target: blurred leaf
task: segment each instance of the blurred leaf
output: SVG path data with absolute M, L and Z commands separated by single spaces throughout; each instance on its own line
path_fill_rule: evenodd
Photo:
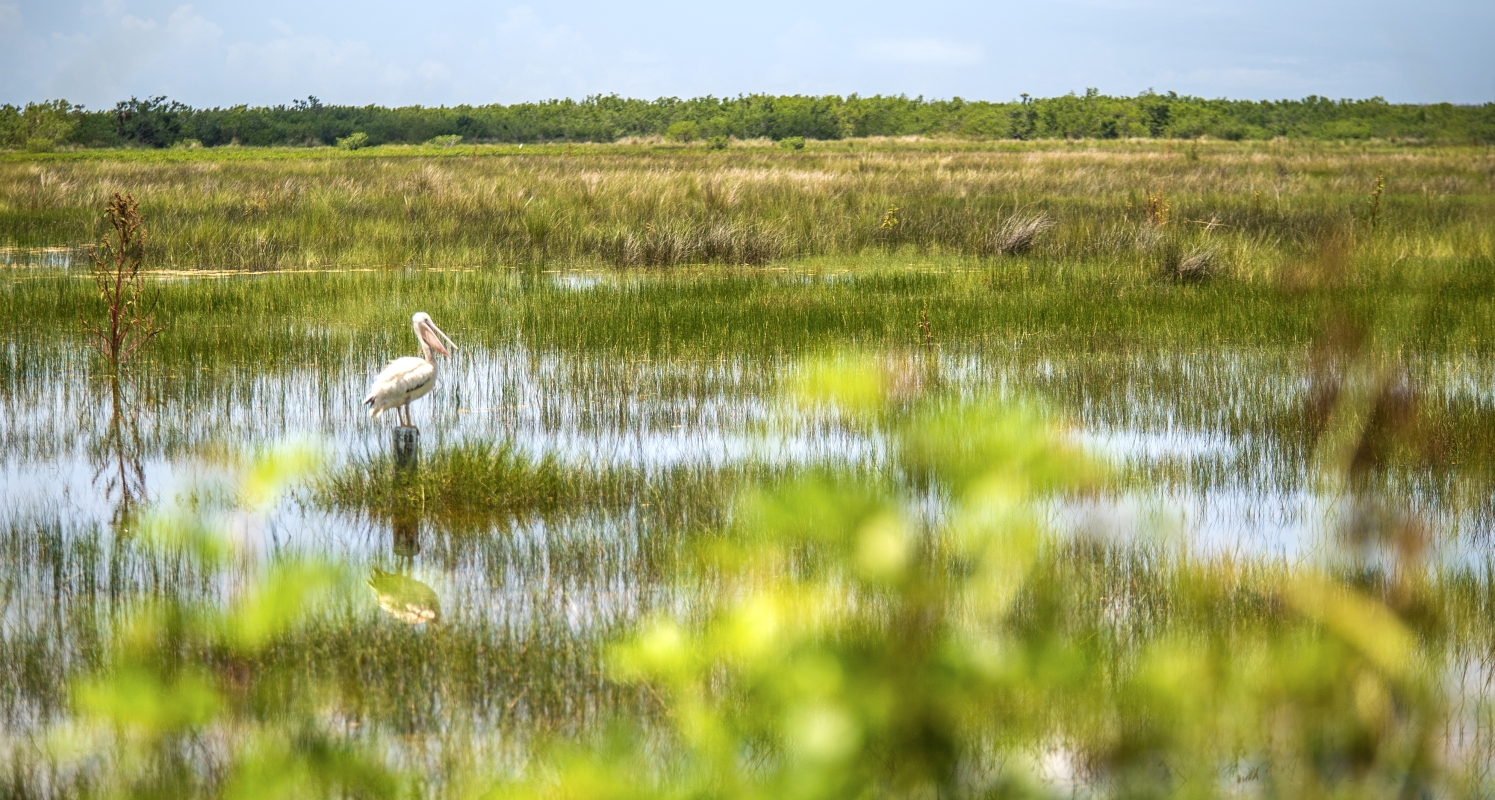
M 175 732 L 208 722 L 222 705 L 219 696 L 206 676 L 193 672 L 182 672 L 167 678 L 141 666 L 126 666 L 112 674 L 80 682 L 74 688 L 75 703 L 79 712 L 116 726 L 134 728 L 153 736 Z
M 280 443 L 254 459 L 241 480 L 240 493 L 244 507 L 252 511 L 264 513 L 269 510 L 290 487 L 315 475 L 323 467 L 325 460 L 321 450 L 310 442 L 302 441 Z
M 1382 604 L 1346 586 L 1336 583 L 1321 575 L 1303 571 L 1286 586 L 1285 595 L 1297 612 L 1318 622 L 1339 638 L 1351 645 L 1392 679 L 1402 680 L 1409 676 L 1413 656 L 1417 652 L 1416 639 L 1396 615 Z
M 317 600 L 338 585 L 338 572 L 329 566 L 302 562 L 288 562 L 275 565 L 258 583 L 248 588 L 224 619 L 226 638 L 237 648 L 249 651 L 262 647 L 273 637 L 289 629 L 304 619 Z

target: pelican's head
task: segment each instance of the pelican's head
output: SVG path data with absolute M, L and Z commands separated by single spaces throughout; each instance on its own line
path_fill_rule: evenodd
M 435 324 L 427 313 L 422 311 L 415 313 L 412 317 L 412 327 L 418 339 L 427 347 L 449 357 L 450 353 L 442 340 L 454 350 L 455 344 Z

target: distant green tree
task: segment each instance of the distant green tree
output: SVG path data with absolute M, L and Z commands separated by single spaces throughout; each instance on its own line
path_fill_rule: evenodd
M 27 103 L 24 108 L 10 105 L 0 106 L 0 146 L 11 147 L 25 146 L 32 150 L 51 149 L 52 145 L 69 142 L 82 117 L 83 107 L 72 104 L 65 100 L 55 100 L 39 103 Z
M 681 141 L 713 137 L 828 140 L 849 137 L 921 135 L 1024 139 L 1210 136 L 1231 139 L 1266 139 L 1276 136 L 1322 139 L 1411 138 L 1433 141 L 1495 142 L 1495 105 L 1396 105 L 1379 98 L 1338 101 L 1312 96 L 1299 100 L 1259 101 L 1214 100 L 1148 91 L 1134 97 L 1107 96 L 1091 89 L 1080 95 L 995 102 L 898 96 L 758 96 L 638 99 L 606 95 L 510 105 L 427 107 L 334 106 L 312 97 L 273 107 L 237 106 L 196 110 L 161 97 L 123 101 L 111 111 L 87 111 L 62 101 L 0 108 L 0 146 L 16 148 L 35 138 L 48 138 L 61 145 L 166 147 L 193 138 L 210 147 L 233 143 L 260 146 L 329 144 L 362 131 L 371 144 L 425 142 L 444 135 L 472 141 L 517 142 L 611 142 L 625 136 L 665 136 Z
M 691 142 L 699 137 L 700 127 L 694 120 L 681 120 L 668 126 L 665 135 L 669 140 L 679 142 Z
M 182 137 L 184 118 L 192 112 L 191 108 L 177 101 L 168 101 L 164 95 L 142 100 L 135 98 L 117 104 L 114 111 L 118 134 L 125 142 L 145 147 L 162 148 L 170 146 Z
M 40 103 L 28 103 L 23 113 L 26 129 L 26 137 L 28 141 L 39 139 L 59 143 L 67 141 L 78 124 L 78 117 L 83 107 L 74 105 L 65 100 L 56 100 Z
M 353 150 L 360 149 L 369 145 L 369 137 L 365 132 L 355 132 L 346 137 L 340 138 L 336 140 L 337 147 L 348 150 Z
M 10 104 L 0 105 L 0 146 L 9 148 L 21 146 L 25 141 L 25 122 L 20 108 Z

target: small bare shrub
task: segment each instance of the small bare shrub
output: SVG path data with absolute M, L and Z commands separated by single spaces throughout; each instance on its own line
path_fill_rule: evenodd
M 130 195 L 116 192 L 106 206 L 105 215 L 111 229 L 89 253 L 91 274 L 105 308 L 104 320 L 98 321 L 84 316 L 84 326 L 95 339 L 95 343 L 112 370 L 116 370 L 161 332 L 154 316 L 159 296 L 148 292 L 140 272 L 147 234 L 137 201 Z
M 1369 220 L 1370 226 L 1373 230 L 1377 227 L 1380 220 L 1381 201 L 1385 186 L 1384 175 L 1378 174 L 1372 186 L 1369 203 Z
M 1162 226 L 1168 223 L 1172 215 L 1172 204 L 1161 188 L 1157 187 L 1148 191 L 1147 199 L 1146 214 L 1148 221 L 1155 226 Z

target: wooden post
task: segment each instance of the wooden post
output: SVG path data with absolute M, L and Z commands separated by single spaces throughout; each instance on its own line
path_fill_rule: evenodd
M 394 463 L 398 469 L 413 469 L 418 465 L 419 451 L 419 430 L 413 427 L 400 426 L 393 429 L 393 443 Z
M 399 426 L 393 429 L 393 448 L 395 480 L 402 490 L 396 492 L 395 506 L 393 510 L 393 548 L 403 571 L 408 571 L 411 561 L 419 552 L 420 519 L 417 507 L 403 490 L 415 475 L 419 458 L 419 430 L 413 427 Z

